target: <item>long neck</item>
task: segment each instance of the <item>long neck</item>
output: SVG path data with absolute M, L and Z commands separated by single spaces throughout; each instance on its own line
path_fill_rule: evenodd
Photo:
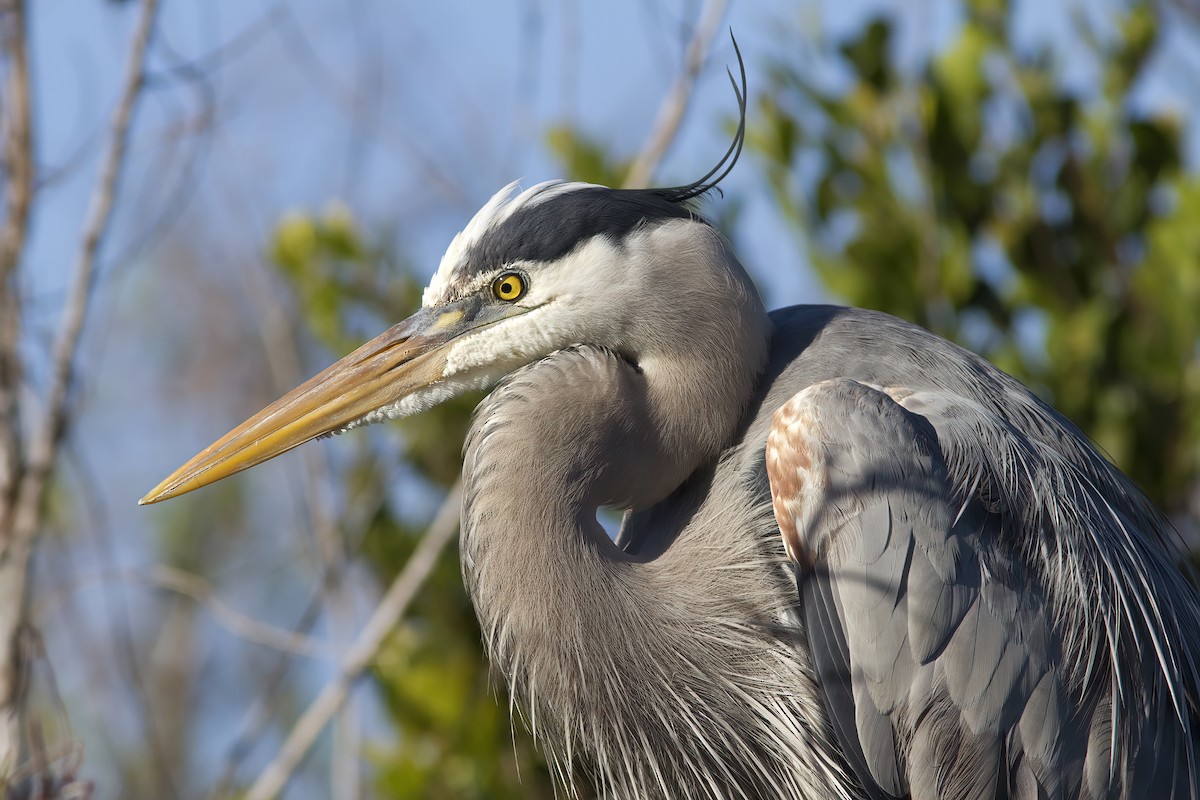
M 464 501 L 461 547 L 464 578 L 477 612 L 491 664 L 505 677 L 513 700 L 523 708 L 538 737 L 549 744 L 577 739 L 566 716 L 587 705 L 603 688 L 595 685 L 609 655 L 599 649 L 604 641 L 623 642 L 635 611 L 626 600 L 637 582 L 628 563 L 596 522 L 595 509 L 643 480 L 659 481 L 640 467 L 650 461 L 637 447 L 641 434 L 653 441 L 644 378 L 625 362 L 600 349 L 584 348 L 556 353 L 515 373 L 479 406 L 468 440 L 464 471 Z
M 489 644 L 497 649 L 510 627 L 521 642 L 560 635 L 546 624 L 546 615 L 590 614 L 604 593 L 588 581 L 610 582 L 628 560 L 596 523 L 598 506 L 639 509 L 658 503 L 730 443 L 767 357 L 769 321 L 756 292 L 720 236 L 705 229 L 706 236 L 676 225 L 658 230 L 659 244 L 674 252 L 690 251 L 693 257 L 678 259 L 669 277 L 677 286 L 661 286 L 666 277 L 640 262 L 650 254 L 631 246 L 628 255 L 648 282 L 634 296 L 656 298 L 670 289 L 671 304 L 659 302 L 654 314 L 626 311 L 610 350 L 587 346 L 556 352 L 514 373 L 479 406 L 469 439 L 464 470 L 463 565 Z
M 590 748 L 597 763 L 622 762 L 625 755 L 606 758 L 595 750 L 629 747 L 616 744 L 630 715 L 618 704 L 637 695 L 623 680 L 634 677 L 638 652 L 628 649 L 635 634 L 656 635 L 663 629 L 653 591 L 639 565 L 628 561 L 595 520 L 597 506 L 664 493 L 677 469 L 663 469 L 662 437 L 646 373 L 604 350 L 581 348 L 556 353 L 514 374 L 481 404 L 470 434 L 464 471 L 464 507 L 461 550 L 464 576 L 479 618 L 490 659 L 555 764 L 568 772 L 575 748 Z
M 494 661 L 503 662 L 511 644 L 543 654 L 564 644 L 563 630 L 576 630 L 621 611 L 607 597 L 627 577 L 628 561 L 595 520 L 601 505 L 629 505 L 663 497 L 694 468 L 703 451 L 690 454 L 691 463 L 676 465 L 669 457 L 670 439 L 655 422 L 665 414 L 653 408 L 658 394 L 650 387 L 649 375 L 607 351 L 583 347 L 553 354 L 513 374 L 480 405 L 469 437 L 464 472 L 463 557 L 465 574 Z M 717 451 L 719 443 L 703 449 Z
M 778 567 L 756 549 L 756 531 L 749 518 L 721 518 L 715 528 L 693 531 L 697 547 L 672 563 L 634 561 L 616 548 L 595 520 L 596 508 L 617 498 L 643 499 L 667 491 L 681 469 L 671 467 L 662 448 L 675 446 L 660 424 L 663 398 L 690 397 L 699 409 L 714 410 L 700 385 L 658 391 L 653 360 L 640 370 L 604 350 L 581 348 L 555 354 L 514 374 L 481 405 L 468 440 L 461 553 L 465 580 L 478 613 L 489 657 L 562 776 L 571 774 L 574 751 L 585 750 L 602 794 L 615 796 L 742 797 L 775 796 L 838 797 L 824 776 L 834 774 L 833 757 L 820 745 L 825 731 L 818 705 L 795 698 L 817 698 L 811 669 L 795 641 L 756 634 L 759 624 L 772 629 L 791 590 Z M 673 380 L 710 380 L 701 369 L 667 373 Z M 735 427 L 741 402 L 730 401 L 726 439 Z M 723 428 L 709 419 L 689 436 Z M 728 541 L 710 541 L 721 530 Z M 692 446 L 693 459 L 707 449 Z

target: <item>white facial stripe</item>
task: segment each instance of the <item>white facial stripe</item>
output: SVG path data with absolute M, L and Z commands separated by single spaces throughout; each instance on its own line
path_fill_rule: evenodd
M 438 268 L 424 292 L 422 300 L 423 306 L 429 307 L 445 297 L 453 271 L 464 259 L 468 251 L 496 221 L 519 187 L 519 181 L 513 181 L 492 196 L 489 200 L 473 217 L 464 229 L 454 236 L 439 264 Z
M 428 286 L 423 293 L 422 305 L 428 307 L 446 299 L 453 279 L 455 269 L 462 264 L 471 248 L 490 230 L 501 224 L 519 209 L 546 201 L 567 192 L 596 186 L 592 184 L 554 180 L 540 183 L 518 194 L 519 183 L 514 181 L 495 194 L 474 216 L 465 228 L 453 238 Z
M 585 318 L 578 313 L 580 299 L 608 291 L 612 280 L 622 278 L 604 265 L 620 258 L 617 245 L 602 235 L 586 242 L 561 261 L 550 264 L 529 265 L 530 285 L 528 294 L 517 303 L 529 311 L 493 324 L 461 337 L 452 344 L 446 358 L 445 375 L 468 374 L 484 368 L 495 367 L 507 372 L 562 348 L 582 343 L 585 327 L 605 341 L 615 341 L 619 334 L 620 321 L 614 317 L 601 320 Z M 502 269 L 480 277 L 480 283 L 488 284 Z
M 464 260 L 468 251 L 487 231 L 507 218 L 519 206 L 519 202 L 531 192 L 547 184 L 540 184 L 514 198 L 519 187 L 519 181 L 513 181 L 492 196 L 489 200 L 473 217 L 465 228 L 454 237 L 441 260 L 438 269 L 423 295 L 423 305 L 428 307 L 445 298 L 454 269 Z
M 506 320 L 490 325 L 456 340 L 446 356 L 445 376 L 469 374 L 484 368 L 494 367 L 505 373 L 570 343 L 568 329 L 563 325 L 564 321 L 550 303 Z
M 454 236 L 441 261 L 438 269 L 432 277 L 422 296 L 422 307 L 429 307 L 434 305 L 445 296 L 451 273 L 454 267 L 465 254 L 463 243 L 464 233 L 460 232 Z

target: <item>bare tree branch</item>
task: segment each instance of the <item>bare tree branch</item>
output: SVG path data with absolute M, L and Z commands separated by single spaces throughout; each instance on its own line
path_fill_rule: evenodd
M 10 789 L 6 797 L 52 798 L 56 800 L 91 797 L 92 787 L 90 782 L 77 780 L 76 776 L 83 761 L 83 748 L 71 731 L 71 723 L 53 672 L 49 667 L 44 644 L 40 635 L 29 626 L 23 626 L 19 645 L 22 651 L 22 659 L 29 664 L 42 663 L 46 667 L 41 676 L 41 683 L 55 711 L 56 720 L 49 726 L 43 725 L 43 720 L 36 718 L 25 719 L 24 724 L 29 753 L 25 762 L 16 768 L 10 782 L 18 787 L 14 792 Z M 57 741 L 47 748 L 45 735 L 47 727 Z
M 68 420 L 68 397 L 74 382 L 74 361 L 90 295 L 96 257 L 108 227 L 117 186 L 124 166 L 129 127 L 143 83 L 144 59 L 158 10 L 158 0 L 143 0 L 129 51 L 122 93 L 111 119 L 109 139 L 81 235 L 80 249 L 73 269 L 71 289 L 63 311 L 50 365 L 50 386 L 41 420 L 31 433 L 27 462 L 22 466 L 11 516 L 4 515 L 5 528 L 0 529 L 0 775 L 8 774 L 19 760 L 20 660 L 15 645 L 26 613 L 28 557 L 41 525 L 43 492 Z M 19 0 L 11 0 L 10 10 L 24 23 L 23 6 Z M 15 263 L 1 276 L 0 284 L 11 288 Z M 24 48 L 23 27 L 18 38 Z
M 0 47 L 7 56 L 9 76 L 3 99 L 3 163 L 7 177 L 5 196 L 6 216 L 0 234 L 0 534 L 9 530 L 19 475 L 21 456 L 18 394 L 21 381 L 21 369 L 17 351 L 21 320 L 16 278 L 16 271 L 24 251 L 35 187 L 35 156 L 26 41 L 27 25 L 24 0 L 7 0 L 0 8 Z M 0 684 L 0 697 L 7 693 Z
M 254 743 L 271 720 L 272 708 L 283 685 L 283 681 L 294 655 L 280 650 L 279 658 L 261 679 L 262 690 L 260 696 L 248 710 L 238 727 L 239 734 L 230 746 L 224 767 L 209 796 L 211 800 L 230 796 L 235 775 L 245 757 L 252 751 Z M 349 542 L 359 539 L 384 502 L 386 497 L 382 491 L 373 491 L 364 496 L 355 498 L 347 516 L 342 519 L 342 537 Z M 317 620 L 324 594 L 323 588 L 315 593 L 292 630 L 299 635 L 304 635 Z
M 628 188 L 642 188 L 648 184 L 654 170 L 676 138 L 690 101 L 695 82 L 703 66 L 719 25 L 726 14 L 727 0 L 708 0 L 702 12 L 685 55 L 684 69 L 676 79 L 669 93 L 660 106 L 654 125 L 641 151 L 627 173 L 624 184 Z
M 28 542 L 36 536 L 40 521 L 40 499 L 67 422 L 68 397 L 75 379 L 75 357 L 88 305 L 97 253 L 108 229 L 116 190 L 124 166 L 129 127 L 142 84 L 144 56 L 152 30 L 159 0 L 143 0 L 142 13 L 129 54 L 124 91 L 112 118 L 108 146 L 82 231 L 81 247 L 73 269 L 71 286 L 55 341 L 51 365 L 51 380 L 43 418 L 31 437 L 28 466 L 20 484 L 13 530 L 15 540 Z
M 6 195 L 7 218 L 0 234 L 0 587 L 10 587 L 1 600 L 14 606 L 0 610 L 0 710 L 0 786 L 15 772 L 20 760 L 20 727 L 15 700 L 22 692 L 19 649 L 20 615 L 17 607 L 25 595 L 26 558 L 8 551 L 23 460 L 18 397 L 22 372 L 18 353 L 21 319 L 16 273 L 25 247 L 34 192 L 34 146 L 26 38 L 28 30 L 24 0 L 8 0 L 0 11 L 4 52 L 9 56 L 9 80 L 6 92 L 4 158 L 8 180 Z

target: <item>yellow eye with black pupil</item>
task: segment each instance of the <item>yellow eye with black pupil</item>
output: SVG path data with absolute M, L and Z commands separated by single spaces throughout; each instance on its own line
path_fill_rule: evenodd
M 518 300 L 526 292 L 526 286 L 523 278 L 518 273 L 506 273 L 499 276 L 493 281 L 492 288 L 494 294 L 499 300 L 510 302 Z

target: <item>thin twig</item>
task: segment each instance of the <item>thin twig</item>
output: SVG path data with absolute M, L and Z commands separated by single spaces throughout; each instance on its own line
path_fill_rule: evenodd
M 227 40 L 200 56 L 187 61 L 181 61 L 146 74 L 147 88 L 156 88 L 177 80 L 192 83 L 197 75 L 208 75 L 227 68 L 243 56 L 251 52 L 278 25 L 285 10 L 282 0 L 278 1 Z
M 346 699 L 352 686 L 370 663 L 388 635 L 403 616 L 409 604 L 432 571 L 443 549 L 452 539 L 458 528 L 462 486 L 460 481 L 449 492 L 428 530 L 345 656 L 336 675 L 322 690 L 293 727 L 275 759 L 265 768 L 245 796 L 245 800 L 269 800 L 278 794 L 311 747 L 324 727 Z
M 676 138 L 689 104 L 696 80 L 703 66 L 715 35 L 726 12 L 727 0 L 709 0 L 703 9 L 686 52 L 684 67 L 660 107 L 653 127 L 643 147 L 627 173 L 624 184 L 628 188 L 641 188 L 647 186 L 654 170 Z
M 212 800 L 234 796 L 232 787 L 238 771 L 245 758 L 252 752 L 257 741 L 272 719 L 273 706 L 284 685 L 284 680 L 294 660 L 293 653 L 279 651 L 275 661 L 259 681 L 261 688 L 259 695 L 245 712 L 237 728 L 238 734 L 228 747 L 224 764 L 207 797 Z M 298 621 L 291 629 L 296 635 L 305 635 L 316 623 L 320 615 L 323 592 L 317 589 L 312 595 Z
M 45 694 L 54 708 L 57 717 L 49 727 L 38 718 L 24 719 L 25 734 L 28 745 L 28 755 L 24 762 L 11 776 L 9 792 L 4 797 L 42 797 L 60 800 L 70 797 L 86 797 L 90 789 L 90 783 L 77 781 L 75 777 L 83 760 L 83 744 L 74 736 L 68 712 L 53 672 L 50 668 L 44 642 L 40 634 L 30 626 L 23 626 L 19 638 L 22 660 L 29 664 L 42 663 L 45 667 L 40 680 Z M 48 747 L 46 743 L 47 726 L 55 744 Z
M 336 661 L 337 651 L 332 645 L 310 636 L 263 622 L 238 611 L 220 598 L 210 583 L 194 573 L 164 564 L 157 564 L 148 568 L 130 569 L 117 568 L 101 570 L 82 576 L 66 588 L 70 593 L 95 584 L 119 583 L 147 586 L 172 592 L 190 599 L 208 610 L 219 624 L 232 634 L 246 641 L 287 653 L 329 662 Z M 55 593 L 38 603 L 30 615 L 33 620 L 44 619 L 65 599 L 66 591 Z
M 429 187 L 435 188 L 454 204 L 461 206 L 466 204 L 469 194 L 436 161 L 425 153 L 403 127 L 389 124 L 374 109 L 367 113 L 362 103 L 356 102 L 353 93 L 342 85 L 340 80 L 324 66 L 300 24 L 286 8 L 273 31 L 279 38 L 290 58 L 303 68 L 316 85 L 328 93 L 357 124 L 374 135 L 380 143 L 393 148 L 412 160 L 426 177 Z
M 293 654 L 281 651 L 276 661 L 264 675 L 260 683 L 263 688 L 259 696 L 247 711 L 237 728 L 239 733 L 228 749 L 228 754 L 220 776 L 209 795 L 210 800 L 231 796 L 230 788 L 241 763 L 252 751 L 255 743 L 271 720 L 272 707 L 281 691 L 284 679 L 293 659 Z M 343 537 L 352 551 L 375 516 L 387 498 L 381 486 L 363 496 L 355 497 L 342 521 Z M 324 589 L 318 589 L 313 595 L 292 631 L 300 635 L 306 634 L 318 620 Z

